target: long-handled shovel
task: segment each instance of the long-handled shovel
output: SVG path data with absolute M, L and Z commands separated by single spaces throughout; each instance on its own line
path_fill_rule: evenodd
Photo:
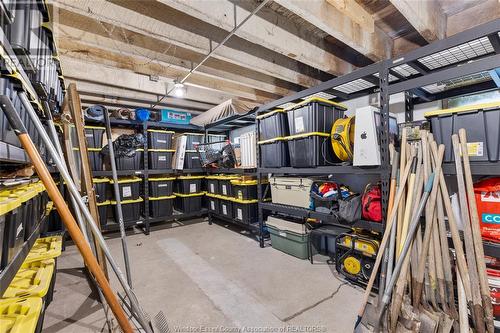
M 457 182 L 461 216 L 464 227 L 464 239 L 466 255 L 467 255 L 466 259 L 468 264 L 472 295 L 473 307 L 473 312 L 476 318 L 476 323 L 475 327 L 479 333 L 485 332 L 484 321 L 484 313 L 481 302 L 480 284 L 478 275 L 474 245 L 470 222 L 469 219 L 470 218 L 467 204 L 466 192 L 461 161 L 460 145 L 458 135 L 454 134 L 452 137 L 452 141 L 455 161 Z
M 46 166 L 26 130 L 22 121 L 13 106 L 10 100 L 7 96 L 0 96 L 0 104 L 10 124 L 26 152 L 33 164 L 38 175 L 42 181 L 51 199 L 54 203 L 69 233 L 79 250 L 87 265 L 87 266 L 101 288 L 103 294 L 118 322 L 123 331 L 127 333 L 132 333 L 133 329 L 127 317 L 111 287 L 90 248 L 70 211 L 49 172 Z
M 358 313 L 357 319 L 355 323 L 354 330 L 356 331 L 360 323 L 364 313 L 369 300 L 370 294 L 381 262 L 390 236 L 391 230 L 396 219 L 397 211 L 393 210 L 391 214 L 387 220 L 386 227 L 379 249 L 374 266 L 367 285 L 362 303 Z M 396 195 L 394 202 L 395 206 L 399 205 L 402 195 L 405 189 L 405 185 L 401 186 Z M 400 183 L 405 184 L 409 174 L 411 165 L 412 164 L 408 163 L 401 178 L 402 182 Z
M 483 244 L 480 231 L 477 207 L 474 192 L 473 183 L 468 154 L 467 145 L 466 133 L 465 129 L 460 129 L 459 132 L 464 168 L 464 172 L 470 213 L 472 234 L 474 243 L 474 247 L 476 251 L 476 260 L 479 278 L 481 294 L 488 333 L 493 333 L 495 329 L 494 327 L 492 303 L 490 293 L 484 258 L 484 253 Z
M 389 283 L 382 298 L 376 323 L 376 330 L 380 327 L 381 319 L 385 311 L 387 304 L 388 304 L 397 279 L 398 279 L 401 272 L 401 277 L 405 279 L 409 264 L 409 251 L 420 220 L 420 216 L 424 208 L 430 193 L 433 187 L 434 175 L 432 174 L 429 178 L 425 186 L 424 191 L 417 209 L 412 217 L 408 232 L 401 250 L 400 254 Z

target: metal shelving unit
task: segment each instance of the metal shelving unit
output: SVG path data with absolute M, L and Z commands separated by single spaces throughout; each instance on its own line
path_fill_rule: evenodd
M 500 49 L 494 46 L 499 44 L 500 18 L 492 21 L 412 51 L 401 57 L 382 61 L 360 68 L 350 73 L 324 82 L 318 85 L 260 106 L 256 112 L 260 114 L 283 106 L 288 103 L 295 103 L 317 94 L 325 92 L 334 96 L 333 100 L 339 102 L 369 95 L 375 93 L 379 94 L 382 133 L 380 139 L 381 165 L 372 169 L 359 168 L 345 165 L 298 169 L 289 167 L 283 168 L 257 168 L 258 181 L 267 174 L 302 175 L 316 175 L 341 174 L 357 176 L 363 174 L 379 174 L 381 182 L 383 215 L 386 216 L 389 192 L 390 163 L 389 158 L 389 106 L 391 94 L 405 93 L 405 121 L 413 121 L 414 105 L 498 88 L 493 81 L 467 83 L 466 78 L 472 75 L 489 71 L 500 67 Z M 262 192 L 259 187 L 259 220 L 261 233 L 264 229 L 263 210 L 285 211 L 307 218 L 312 212 L 297 211 L 262 202 Z M 494 163 L 475 163 L 471 164 L 473 175 L 500 175 L 500 162 Z M 454 165 L 448 163 L 443 166 L 444 173 L 450 175 L 455 174 Z M 490 244 L 488 248 L 494 248 L 498 254 L 499 246 Z M 378 226 L 371 224 L 364 224 L 370 229 Z M 260 122 L 256 119 L 257 134 Z M 460 81 L 461 84 L 453 86 L 454 81 Z M 376 228 L 383 232 L 384 220 L 380 228 Z M 264 246 L 263 239 L 260 246 Z M 444 89 L 449 84 L 450 88 Z

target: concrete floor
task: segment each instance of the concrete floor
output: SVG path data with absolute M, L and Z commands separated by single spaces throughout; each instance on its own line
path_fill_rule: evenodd
M 334 268 L 324 263 L 311 265 L 308 260 L 300 260 L 269 247 L 261 249 L 256 241 L 240 229 L 219 224 L 210 225 L 201 219 L 181 225 L 165 226 L 153 230 L 148 237 L 137 231 L 127 238 L 132 270 L 134 289 L 143 307 L 152 317 L 162 310 L 166 316 L 171 332 L 347 332 L 352 330 L 362 295 L 362 290 L 345 283 L 336 276 Z M 58 260 L 58 268 L 54 299 L 46 312 L 43 332 L 101 332 L 106 330 L 103 312 L 82 270 L 82 260 L 75 246 L 69 246 Z M 111 238 L 107 242 L 123 270 L 120 238 Z M 115 279 L 113 285 L 118 286 Z

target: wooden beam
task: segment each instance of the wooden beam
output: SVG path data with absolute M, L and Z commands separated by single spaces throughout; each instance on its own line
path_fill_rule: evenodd
M 357 24 L 361 26 L 369 33 L 375 32 L 375 22 L 371 14 L 366 11 L 361 5 L 354 1 L 348 0 L 326 0 L 330 5 L 334 7 L 343 15 L 347 17 L 351 20 Z M 319 3 L 323 1 L 317 1 Z
M 422 1 L 418 0 L 389 0 L 392 4 L 408 21 L 420 34 L 423 38 L 429 42 L 445 38 L 446 22 L 446 18 L 436 0 L 426 0 Z
M 161 43 L 146 35 L 131 33 L 124 40 L 124 35 L 120 34 L 114 39 L 64 25 L 61 25 L 59 37 L 57 35 L 58 48 L 64 52 L 63 49 L 76 43 L 90 47 L 103 48 L 112 51 L 118 51 L 123 55 L 134 57 L 138 55 L 145 56 L 150 59 L 149 62 L 160 64 L 184 73 L 186 73 L 191 69 L 192 63 L 165 53 L 165 48 L 169 49 L 167 44 Z M 201 66 L 197 71 L 198 74 L 216 80 L 226 81 L 235 84 L 240 84 L 253 89 L 257 89 L 281 96 L 296 92 L 276 85 L 276 79 L 263 75 L 266 78 L 255 79 L 251 76 L 246 75 L 244 68 L 238 68 L 233 72 L 229 70 L 232 64 L 227 64 L 225 68 L 221 69 L 208 66 Z M 151 43 L 144 43 L 147 38 L 151 39 Z
M 497 0 L 488 0 L 473 7 L 471 7 L 454 15 L 448 16 L 447 20 L 446 35 L 450 36 L 463 31 L 499 18 L 500 18 L 500 2 Z
M 319 1 L 287 0 L 274 0 L 280 5 L 312 24 L 323 31 L 371 59 L 376 61 L 390 57 L 392 45 L 392 39 L 379 28 L 374 26 L 374 22 L 370 15 L 360 6 L 354 1 L 339 0 Z M 352 15 L 351 11 L 354 10 L 354 7 L 360 7 L 356 9 L 358 15 Z M 370 21 L 367 25 L 357 22 L 366 20 Z M 354 17 L 366 17 L 355 21 Z M 343 4 L 344 11 L 337 9 Z M 347 10 L 350 15 L 345 15 Z
M 251 42 L 262 46 L 325 72 L 335 75 L 342 75 L 350 72 L 355 69 L 355 66 L 314 44 L 293 34 L 287 30 L 256 15 L 254 15 L 242 26 L 237 30 L 236 35 Z M 218 0 L 216 7 L 212 1 L 195 0 L 191 1 L 173 0 L 159 0 L 162 4 L 176 9 L 203 21 L 222 28 L 229 32 L 234 28 L 235 22 L 239 22 L 249 15 L 250 11 L 235 4 L 227 0 Z
M 82 43 L 76 42 L 69 42 L 67 43 L 63 40 L 59 40 L 59 46 L 64 55 L 61 59 L 65 76 L 79 77 L 75 75 L 68 74 L 68 71 L 76 72 L 74 71 L 87 72 L 88 68 L 76 68 L 66 69 L 70 66 L 64 66 L 64 62 L 70 57 L 91 62 L 95 62 L 109 66 L 147 75 L 157 75 L 166 78 L 174 79 L 183 77 L 188 71 L 159 64 L 154 62 L 150 62 L 148 58 L 135 56 L 135 57 L 125 55 L 119 52 L 114 52 L 100 48 L 91 47 Z M 235 97 L 244 98 L 262 103 L 268 100 L 276 99 L 279 95 L 269 93 L 255 89 L 249 88 L 239 84 L 227 82 L 213 78 L 208 78 L 198 73 L 195 73 L 190 76 L 189 80 L 185 83 L 189 91 L 189 86 L 194 86 L 205 89 L 229 94 Z M 105 82 L 111 83 L 117 79 L 114 77 L 108 77 Z
M 50 7 L 53 13 L 56 31 L 61 28 L 61 24 L 74 27 L 97 34 L 119 36 L 130 36 L 129 42 L 141 43 L 139 36 L 149 36 L 145 41 L 148 45 L 155 44 L 163 47 L 163 52 L 168 55 L 173 55 L 195 65 L 209 51 L 214 42 L 211 38 L 171 24 L 172 16 L 166 15 L 150 16 L 159 13 L 155 6 L 164 6 L 154 1 L 150 6 L 144 6 L 142 1 L 120 1 L 115 4 L 109 1 L 102 1 L 78 2 L 71 0 L 59 0 Z M 207 66 L 221 69 L 239 66 L 244 69 L 266 75 L 272 78 L 289 82 L 306 87 L 316 86 L 321 81 L 309 75 L 302 73 L 302 66 L 297 62 L 291 61 L 284 66 L 277 58 L 266 54 L 256 55 L 237 48 L 224 45 L 219 48 L 211 61 L 207 62 Z M 256 50 L 261 46 L 256 45 Z M 148 43 L 151 39 L 154 43 Z

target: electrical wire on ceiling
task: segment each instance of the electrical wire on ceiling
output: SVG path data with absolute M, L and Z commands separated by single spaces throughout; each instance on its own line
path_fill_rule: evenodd
M 160 97 L 156 103 L 152 104 L 152 107 L 155 107 L 157 105 L 166 97 L 176 89 L 176 85 L 182 84 L 200 67 L 213 55 L 218 48 L 226 43 L 236 32 L 240 27 L 244 24 L 261 9 L 268 3 L 272 0 L 263 0 L 247 17 L 234 27 L 226 37 L 209 52 L 206 56 L 179 81 L 177 81 L 175 86 L 168 90 L 164 95 Z

